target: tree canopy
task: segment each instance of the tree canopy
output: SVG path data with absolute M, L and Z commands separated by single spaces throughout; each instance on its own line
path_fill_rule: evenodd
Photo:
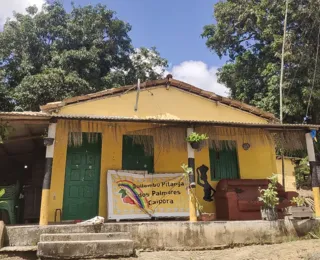
M 283 25 L 285 10 L 285 1 L 271 0 L 248 1 L 244 0 L 226 0 L 215 4 L 214 9 L 215 24 L 205 25 L 202 35 L 206 40 L 206 45 L 220 57 L 225 56 L 229 57 L 228 61 L 218 72 L 219 81 L 224 84 L 230 89 L 231 97 L 256 106 L 279 116 L 279 91 L 281 56 L 283 37 Z M 312 87 L 314 84 L 309 112 L 313 123 L 320 122 L 320 85 L 320 60 L 315 68 L 320 28 L 320 2 L 315 0 L 289 0 L 287 35 L 285 48 L 284 81 L 283 90 L 284 122 L 302 122 L 305 115 Z M 313 85 L 313 78 L 314 72 L 316 76 Z
M 161 57 L 155 48 L 148 49 L 144 48 L 134 49 L 128 34 L 132 28 L 129 24 L 116 18 L 115 12 L 102 5 L 79 7 L 73 6 L 69 14 L 60 2 L 56 1 L 51 4 L 46 4 L 40 11 L 34 6 L 29 7 L 26 14 L 15 13 L 14 18 L 6 22 L 3 29 L 0 33 L 0 111 L 21 110 L 39 110 L 39 105 L 69 97 L 84 94 L 122 85 L 137 83 L 138 77 L 143 81 L 147 79 L 157 79 L 161 77 L 167 65 L 167 61 Z

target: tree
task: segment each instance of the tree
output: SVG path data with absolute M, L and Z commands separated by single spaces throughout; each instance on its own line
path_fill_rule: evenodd
M 158 66 L 165 68 L 167 63 L 154 48 L 150 49 L 142 48 L 136 50 L 132 47 L 130 38 L 128 34 L 131 29 L 129 24 L 116 18 L 115 13 L 103 5 L 79 7 L 73 6 L 71 12 L 68 14 L 60 2 L 56 1 L 51 4 L 45 4 L 40 12 L 35 6 L 27 8 L 27 14 L 14 13 L 14 19 L 7 21 L 0 36 L 0 110 L 39 110 L 39 105 L 77 95 L 85 94 L 125 84 L 134 84 L 140 76 L 142 80 L 163 78 L 163 70 L 159 70 Z M 150 62 L 146 64 L 144 59 L 139 60 L 135 58 L 140 55 L 147 58 Z
M 217 23 L 205 26 L 202 35 L 206 40 L 206 45 L 221 57 L 228 56 L 229 60 L 218 72 L 219 81 L 224 84 L 230 89 L 231 97 L 279 115 L 279 86 L 281 49 L 283 40 L 283 24 L 285 9 L 285 1 L 269 0 L 252 1 L 242 0 L 228 0 L 217 3 L 214 7 L 214 15 Z M 305 114 L 312 86 L 318 42 L 318 35 L 320 27 L 319 10 L 320 4 L 317 0 L 289 0 L 289 6 L 286 44 L 285 48 L 284 85 L 284 121 L 289 122 L 297 122 L 301 123 Z M 317 70 L 309 113 L 314 123 L 319 122 L 320 94 L 320 61 L 315 69 Z

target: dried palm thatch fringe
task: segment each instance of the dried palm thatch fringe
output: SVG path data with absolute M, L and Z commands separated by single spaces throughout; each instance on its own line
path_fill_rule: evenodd
M 267 131 L 260 129 L 239 128 L 233 127 L 220 127 L 200 126 L 202 127 L 197 127 L 195 131 L 207 134 L 209 138 L 210 142 L 209 143 L 209 147 L 218 150 L 224 149 L 228 149 L 233 150 L 237 144 L 249 143 L 251 147 L 256 146 L 264 145 L 268 145 L 272 144 L 272 139 Z M 220 142 L 223 140 L 225 142 Z
M 81 146 L 83 139 L 82 133 L 86 133 L 88 142 L 93 143 L 97 142 L 98 138 L 98 133 L 104 132 L 113 136 L 114 140 L 119 141 L 119 133 L 133 136 L 134 143 L 141 144 L 149 155 L 153 154 L 155 143 L 163 151 L 167 152 L 173 149 L 186 150 L 186 126 L 169 125 L 155 124 L 150 127 L 133 131 L 128 131 L 126 124 L 120 123 L 109 123 L 96 121 L 62 120 L 62 127 L 69 132 L 68 146 Z M 216 150 L 227 149 L 235 150 L 235 146 L 240 144 L 249 143 L 251 147 L 270 145 L 275 145 L 287 151 L 293 151 L 305 149 L 305 135 L 303 131 L 271 131 L 263 129 L 251 128 L 229 127 L 207 126 L 196 126 L 195 131 L 199 133 L 204 133 L 208 135 L 210 141 L 205 142 L 211 148 L 215 148 Z M 145 136 L 152 136 L 154 142 L 150 142 Z
M 139 130 L 133 131 L 126 133 L 133 136 L 134 143 L 141 144 L 145 150 L 147 154 L 152 154 L 154 149 L 154 143 L 159 147 L 161 151 L 169 152 L 172 149 L 186 150 L 186 130 L 184 127 L 164 126 L 160 126 L 156 127 Z M 154 142 L 150 142 L 143 136 L 152 136 L 154 141 Z
M 271 136 L 272 136 L 277 147 L 284 149 L 286 151 L 293 151 L 302 150 L 306 149 L 305 134 L 303 131 L 287 131 L 286 130 L 279 132 L 280 131 L 275 132 L 271 132 Z
M 68 131 L 68 146 L 75 146 L 77 147 L 82 145 L 84 135 L 89 144 L 90 143 L 94 143 L 98 142 L 99 138 L 99 134 L 103 128 L 104 123 L 102 122 L 83 121 L 79 120 L 62 120 L 62 127 L 66 130 Z

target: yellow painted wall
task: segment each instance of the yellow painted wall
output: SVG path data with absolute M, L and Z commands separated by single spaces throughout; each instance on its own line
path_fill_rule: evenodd
M 284 158 L 284 163 L 285 183 L 285 190 L 288 191 L 297 191 L 296 187 L 295 170 L 295 165 L 293 161 L 289 158 Z M 282 179 L 282 160 L 277 158 L 276 163 L 278 178 L 278 182 L 281 184 L 283 184 Z
M 141 91 L 138 106 L 138 111 L 134 111 L 136 99 L 136 92 L 132 91 L 121 95 L 106 97 L 99 99 L 72 104 L 61 108 L 59 114 L 86 115 L 116 116 L 137 117 L 142 118 L 162 116 L 163 117 L 190 120 L 208 120 L 242 122 L 261 123 L 265 123 L 266 120 L 257 116 L 202 97 L 171 87 L 167 90 L 163 85 L 155 88 Z
M 147 128 L 152 126 L 146 124 L 126 123 L 124 127 L 118 127 L 116 139 L 109 123 L 105 122 L 98 124 L 97 131 L 102 133 L 102 149 L 101 162 L 100 185 L 99 212 L 99 216 L 107 217 L 107 199 L 106 176 L 108 170 L 113 169 L 121 169 L 122 163 L 122 135 L 135 130 Z M 274 150 L 272 146 L 260 145 L 252 145 L 248 151 L 244 150 L 239 143 L 237 148 L 240 174 L 240 178 L 266 178 L 276 171 L 276 167 Z M 58 121 L 55 143 L 55 148 L 53 164 L 52 180 L 50 192 L 49 211 L 50 211 L 49 220 L 53 222 L 55 209 L 63 209 L 63 192 L 65 173 L 66 162 L 67 142 L 68 135 L 66 130 L 62 121 Z M 181 163 L 187 163 L 187 153 L 186 149 L 172 149 L 168 151 L 161 150 L 159 145 L 155 143 L 154 151 L 155 173 L 170 173 L 181 172 Z M 199 152 L 195 153 L 196 168 L 204 164 L 210 167 L 209 158 L 209 149 L 206 147 Z M 197 186 L 196 193 L 206 212 L 214 212 L 215 208 L 214 203 L 203 202 L 203 192 L 202 187 Z M 217 182 L 210 181 L 210 169 L 208 172 L 208 180 L 215 189 Z M 82 132 L 87 131 L 85 122 L 82 122 Z M 221 137 L 222 140 L 227 140 L 229 137 Z

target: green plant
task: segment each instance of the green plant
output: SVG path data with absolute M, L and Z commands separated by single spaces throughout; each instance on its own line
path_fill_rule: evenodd
M 189 166 L 185 164 L 182 164 L 181 167 L 184 171 L 184 172 L 187 176 L 193 173 L 193 171 L 191 167 L 187 167 Z
M 195 132 L 192 133 L 188 136 L 186 140 L 188 141 L 186 142 L 198 142 L 203 141 L 208 139 L 208 136 L 205 134 L 199 134 Z
M 8 122 L 4 123 L 3 124 L 0 120 L 0 144 L 1 144 L 6 140 L 7 140 L 9 136 L 13 131 L 14 130 L 13 127 L 10 126 Z
M 189 187 L 189 175 L 192 175 L 193 173 L 193 169 L 187 165 L 186 164 L 182 164 L 181 167 L 183 169 L 184 173 L 184 177 L 186 181 L 186 183 L 188 183 L 187 187 L 188 185 Z M 196 206 L 197 210 L 201 213 L 200 214 L 204 213 L 203 211 L 203 207 L 200 203 L 193 189 L 189 189 L 190 192 L 192 192 L 196 201 Z
M 0 200 L 1 198 L 5 193 L 5 189 L 0 189 Z M 0 203 L 6 203 L 4 201 L 0 201 Z
M 302 187 L 311 189 L 311 185 L 310 170 L 309 164 L 308 157 L 304 157 L 295 168 L 295 172 L 296 186 L 298 189 L 302 188 Z M 307 176 L 307 178 L 304 177 Z
M 272 176 L 268 178 L 270 181 L 267 189 L 263 189 L 259 188 L 260 196 L 258 197 L 259 201 L 262 201 L 263 203 L 263 208 L 275 208 L 279 203 L 279 201 L 277 189 L 277 185 L 278 179 L 276 174 L 273 174 Z
M 293 197 L 291 201 L 291 203 L 295 204 L 299 207 L 305 206 L 305 198 L 300 196 L 296 196 L 298 197 Z

